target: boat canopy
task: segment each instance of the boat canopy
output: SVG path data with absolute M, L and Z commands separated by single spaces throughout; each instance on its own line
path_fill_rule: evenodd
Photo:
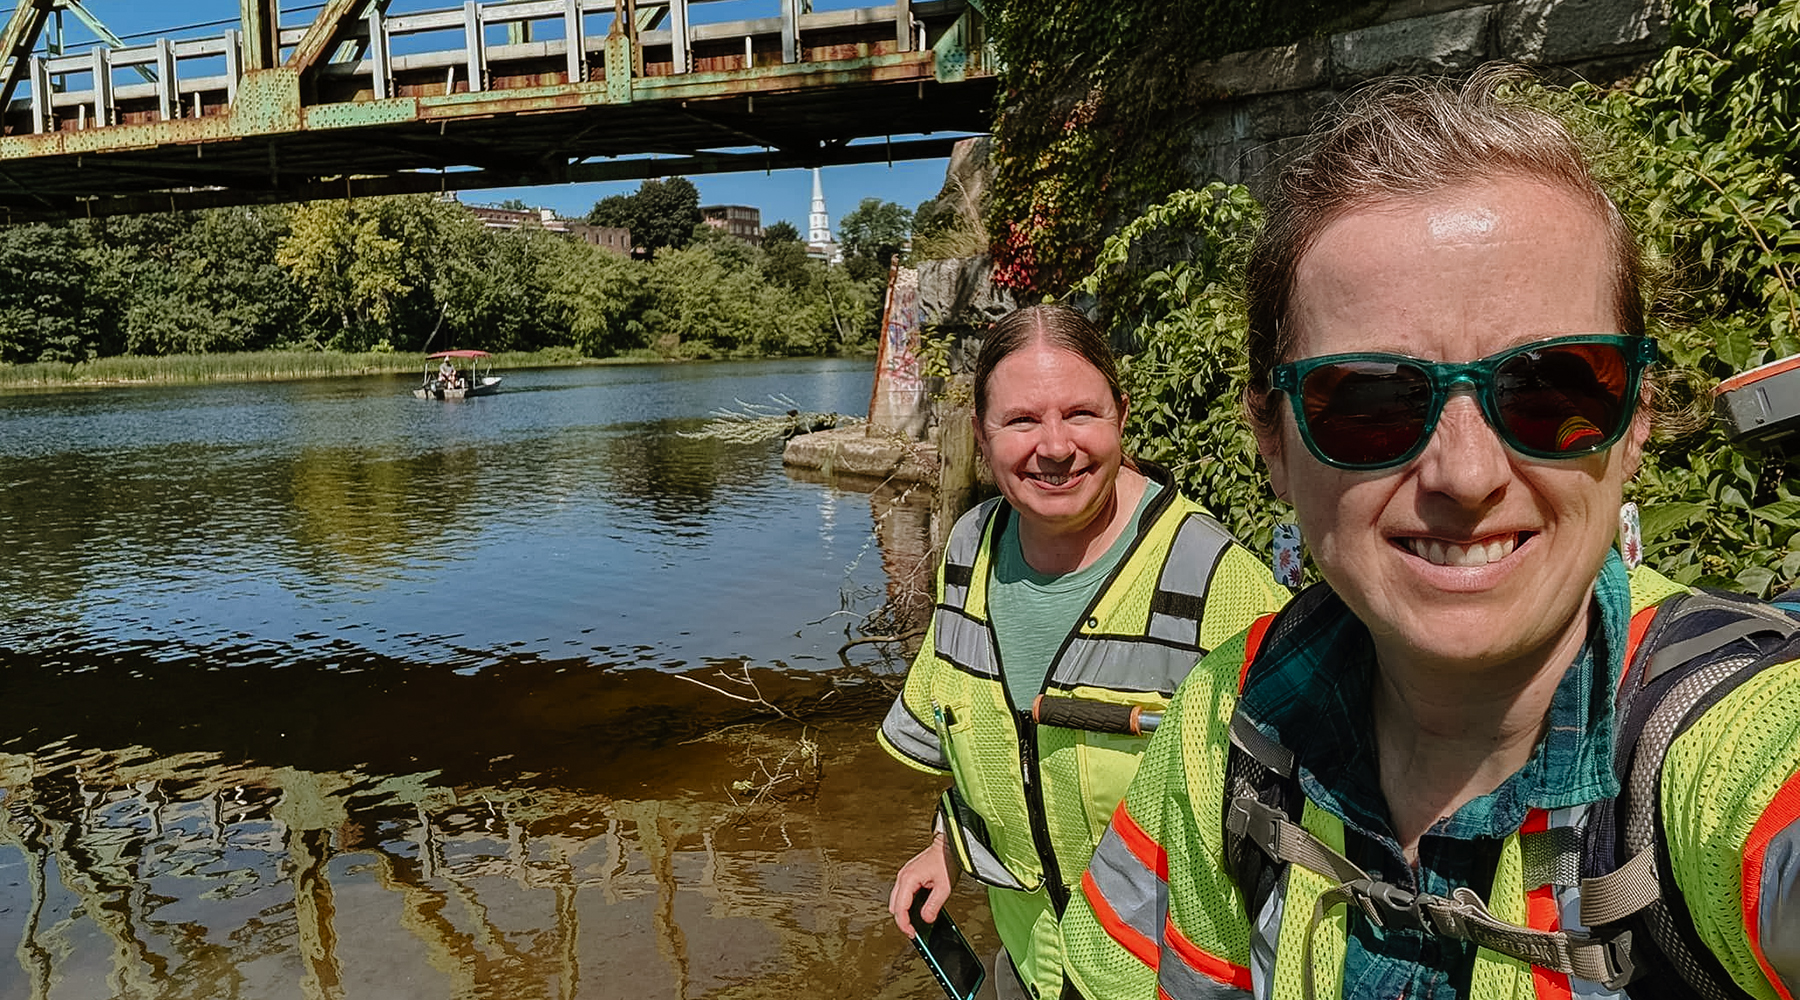
M 487 351 L 464 349 L 442 351 L 430 354 L 427 358 L 483 358 L 492 356 Z

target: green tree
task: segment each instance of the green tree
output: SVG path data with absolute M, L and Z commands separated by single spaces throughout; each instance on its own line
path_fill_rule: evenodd
M 586 217 L 586 221 L 591 225 L 614 228 L 631 228 L 636 220 L 636 196 L 614 194 L 597 201 Z
M 104 283 L 94 282 L 94 270 L 80 233 L 70 225 L 30 225 L 0 229 L 0 361 L 11 363 L 39 361 L 83 361 L 100 354 L 101 326 L 105 325 L 108 302 Z
M 366 350 L 384 340 L 411 348 L 423 345 L 446 311 L 440 299 L 452 285 L 444 251 L 455 231 L 480 227 L 461 205 L 423 195 L 390 198 L 310 203 L 295 209 L 291 230 L 278 247 L 277 258 L 306 292 L 315 315 L 323 319 L 328 330 L 324 346 L 344 350 Z
M 644 181 L 636 195 L 636 224 L 632 227 L 635 245 L 644 247 L 652 256 L 663 247 L 679 249 L 692 242 L 695 227 L 703 221 L 699 208 L 699 194 L 692 182 L 682 177 L 674 177 L 661 181 L 653 179 Z
M 591 225 L 630 229 L 634 246 L 643 248 L 652 258 L 663 247 L 681 248 L 690 244 L 696 226 L 702 222 L 697 188 L 685 178 L 675 177 L 666 180 L 646 179 L 632 195 L 612 195 L 597 202 L 586 218 Z
M 766 281 L 790 289 L 800 289 L 808 286 L 811 280 L 808 266 L 811 262 L 796 227 L 792 223 L 782 220 L 765 227 L 761 245 L 763 253 L 762 273 Z
M 548 274 L 542 306 L 547 322 L 565 331 L 572 344 L 589 356 L 606 357 L 649 346 L 649 337 L 642 315 L 646 307 L 644 265 L 582 243 L 559 241 L 547 245 L 539 267 Z
M 276 206 L 98 220 L 88 225 L 96 267 L 121 293 L 122 352 L 149 355 L 264 349 L 304 335 L 300 333 L 306 311 L 302 290 L 275 261 L 276 248 L 288 230 L 288 209 Z
M 871 197 L 863 199 L 857 208 L 843 216 L 839 224 L 839 239 L 844 251 L 845 265 L 858 280 L 868 280 L 886 273 L 893 259 L 903 252 L 909 238 L 912 216 L 911 211 L 897 204 Z

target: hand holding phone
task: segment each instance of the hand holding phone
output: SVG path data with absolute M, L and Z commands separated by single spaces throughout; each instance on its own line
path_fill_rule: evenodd
M 909 910 L 909 919 L 916 932 L 911 940 L 951 1000 L 972 1000 L 985 978 L 986 971 L 980 959 L 945 910 L 940 910 L 937 920 L 929 923 L 923 920 L 922 909 L 930 894 L 930 888 L 921 888 L 915 894 Z

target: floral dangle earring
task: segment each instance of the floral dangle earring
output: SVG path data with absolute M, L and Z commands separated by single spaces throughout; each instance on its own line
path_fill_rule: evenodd
M 1290 589 L 1298 589 L 1302 582 L 1302 549 L 1300 529 L 1297 523 L 1285 523 L 1276 524 L 1274 530 L 1271 563 L 1275 580 Z
M 1634 569 L 1641 565 L 1643 556 L 1643 546 L 1639 510 L 1635 502 L 1628 501 L 1621 506 L 1619 516 L 1619 546 L 1622 558 L 1628 569 Z

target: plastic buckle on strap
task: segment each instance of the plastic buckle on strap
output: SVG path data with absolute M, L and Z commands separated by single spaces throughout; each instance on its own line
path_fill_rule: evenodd
M 1603 952 L 1609 975 L 1600 983 L 1610 990 L 1621 990 L 1628 984 L 1638 978 L 1639 970 L 1632 956 L 1634 951 L 1632 933 L 1629 929 L 1624 929 L 1603 941 Z
M 1234 835 L 1245 837 L 1272 857 L 1279 858 L 1279 824 L 1280 814 L 1254 798 L 1238 797 L 1229 802 L 1225 823 L 1227 830 Z
M 1430 929 L 1426 911 L 1421 904 L 1432 897 L 1418 895 L 1386 882 L 1359 879 L 1346 884 L 1345 888 L 1375 926 L 1385 929 L 1392 927 L 1422 931 Z

